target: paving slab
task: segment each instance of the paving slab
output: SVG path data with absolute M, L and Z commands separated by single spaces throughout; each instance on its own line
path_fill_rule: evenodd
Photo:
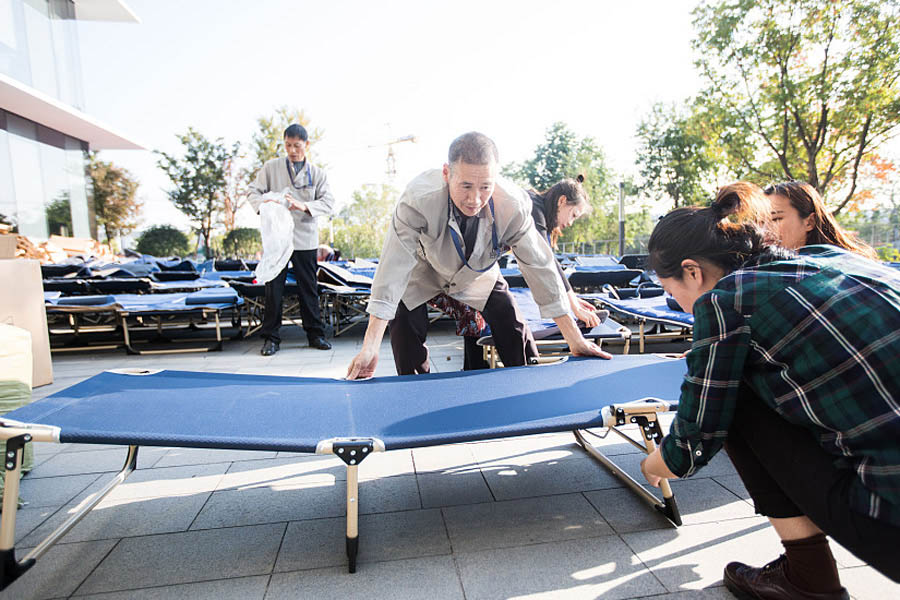
M 399 600 L 427 598 L 431 600 L 463 600 L 464 596 L 453 560 L 449 555 L 404 560 L 368 563 L 360 566 L 356 574 L 349 577 L 345 567 L 340 567 L 273 574 L 265 600 L 282 600 L 334 598 L 389 598 Z
M 839 570 L 841 582 L 855 600 L 883 600 L 900 598 L 900 583 L 895 582 L 868 566 L 862 566 Z
M 436 509 L 365 515 L 361 515 L 359 522 L 359 564 L 365 563 L 450 554 L 450 544 L 440 511 Z M 347 559 L 345 549 L 346 529 L 345 518 L 333 518 L 293 522 L 289 524 L 275 567 L 276 572 L 292 571 L 346 565 Z
M 192 530 L 252 525 L 268 523 L 279 523 L 296 520 L 342 516 L 345 512 L 345 485 L 323 482 L 298 484 L 292 488 L 273 489 L 266 487 L 248 489 L 216 491 L 211 495 L 191 526 Z
M 263 600 L 269 579 L 269 576 L 255 576 L 224 579 L 214 581 L 136 589 L 120 592 L 114 592 L 72 597 L 81 600 L 169 600 L 173 598 L 189 598 L 193 600 Z
M 578 492 L 586 490 L 606 489 L 623 486 L 622 482 L 594 459 L 587 457 L 564 457 L 560 459 L 549 458 L 544 462 L 537 462 L 528 466 L 512 465 L 483 467 L 482 472 L 495 498 L 501 500 Z M 528 456 L 556 454 L 554 450 L 534 453 Z
M 412 456 L 416 472 L 420 474 L 425 473 L 450 472 L 455 473 L 468 471 L 477 473 L 479 466 L 473 450 L 473 444 L 451 444 L 445 445 L 412 449 Z
M 521 597 L 548 599 L 585 598 L 624 599 L 664 592 L 665 588 L 617 536 L 607 536 L 600 538 L 557 542 L 478 552 L 461 552 L 456 557 L 467 600 L 488 600 Z
M 81 583 L 108 554 L 117 542 L 113 540 L 98 541 L 68 544 L 59 544 L 52 548 L 28 571 L 3 591 L 3 598 L 22 600 L 41 600 L 66 597 L 74 592 Z M 17 551 L 19 556 L 24 556 L 28 552 L 28 548 Z
M 264 575 L 271 572 L 285 530 L 286 524 L 268 524 L 256 526 L 185 532 L 123 539 L 76 591 L 80 594 L 87 594 L 255 575 Z
M 101 476 L 97 474 L 84 474 L 86 475 L 63 476 L 48 478 L 34 478 L 27 476 L 20 480 L 20 497 L 27 501 L 30 508 L 51 507 L 60 507 L 67 503 L 84 490 Z
M 164 467 L 182 466 L 199 464 L 226 463 L 236 461 L 244 461 L 276 458 L 276 451 L 261 451 L 229 450 L 194 448 L 172 448 L 153 466 Z
M 503 548 L 526 544 L 610 535 L 614 532 L 599 514 L 581 494 L 565 495 L 450 507 L 442 509 L 454 552 L 468 552 L 486 549 Z
M 66 542 L 71 542 L 119 538 L 182 531 L 186 531 L 197 516 L 210 494 L 202 494 L 149 498 L 125 499 L 105 499 L 79 522 L 65 537 Z M 26 545 L 36 545 L 73 513 L 76 505 L 72 504 L 60 510 L 29 534 L 22 543 Z
M 332 483 L 346 479 L 346 465 L 339 459 L 332 456 L 300 455 L 258 460 L 234 462 L 229 466 L 228 471 L 219 482 L 217 490 L 236 489 L 249 489 L 265 487 L 278 490 L 295 488 L 308 483 Z
M 766 519 L 758 516 L 696 525 L 688 525 L 673 529 L 662 529 L 621 534 L 622 538 L 670 592 L 703 589 L 721 584 L 723 570 L 726 564 L 732 561 L 739 561 L 752 565 L 762 566 L 778 556 L 783 550 L 777 535 Z
M 106 500 L 116 500 L 161 497 L 180 495 L 210 493 L 217 488 L 228 466 L 227 464 L 217 463 L 193 465 L 182 467 L 168 467 L 136 470 L 121 484 L 110 493 Z
M 28 477 L 35 478 L 53 477 L 67 475 L 112 472 L 116 472 L 122 469 L 126 456 L 126 449 L 114 449 L 95 450 L 83 452 L 63 452 L 56 454 L 32 470 Z M 163 457 L 167 450 L 163 448 L 142 447 L 138 453 L 138 469 L 151 468 Z
M 438 507 L 489 502 L 494 499 L 484 477 L 480 471 L 473 472 L 449 473 L 424 473 L 417 475 L 418 485 L 423 507 Z

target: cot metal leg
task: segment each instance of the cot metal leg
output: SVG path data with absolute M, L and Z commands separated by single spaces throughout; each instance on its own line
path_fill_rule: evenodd
M 356 564 L 359 545 L 358 528 L 358 465 L 348 465 L 347 470 L 347 487 L 346 491 L 347 497 L 346 538 L 346 550 L 348 561 L 349 573 L 356 573 Z
M 374 452 L 385 452 L 384 442 L 375 438 L 333 438 L 317 443 L 316 454 L 334 454 L 347 465 L 346 512 L 346 550 L 348 561 L 348 569 L 350 573 L 356 573 L 359 544 L 358 517 L 358 465 L 368 456 Z
M 604 409 L 605 423 L 609 430 L 620 436 L 637 448 L 648 454 L 652 453 L 661 441 L 663 436 L 657 417 L 658 413 L 673 410 L 671 406 L 664 402 L 645 401 L 637 403 L 614 406 Z M 583 431 L 577 430 L 573 432 L 578 442 L 588 453 L 605 467 L 643 500 L 652 506 L 678 527 L 683 524 L 674 494 L 668 481 L 663 479 L 660 483 L 660 488 L 663 498 L 662 502 L 645 487 L 598 450 L 586 437 Z M 640 429 L 644 444 L 639 443 L 618 429 L 618 425 L 637 424 Z
M 12 421 L 0 421 L 0 438 L 7 438 L 7 450 L 4 457 L 5 477 L 4 493 L 0 526 L 0 590 L 4 589 L 30 568 L 60 539 L 65 535 L 108 495 L 115 488 L 133 472 L 137 464 L 138 446 L 129 446 L 124 465 L 118 474 L 101 489 L 91 496 L 65 521 L 20 560 L 15 559 L 15 525 L 19 491 L 19 483 L 25 444 L 32 441 L 51 442 L 59 443 L 59 428 L 26 425 Z

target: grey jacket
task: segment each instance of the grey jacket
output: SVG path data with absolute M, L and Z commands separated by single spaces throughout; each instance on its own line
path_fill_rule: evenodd
M 389 320 L 394 318 L 400 300 L 411 310 L 442 292 L 481 311 L 501 272 L 496 264 L 482 273 L 476 271 L 488 267 L 498 259 L 492 241 L 492 225 L 495 221 L 488 206 L 484 207 L 479 215 L 479 228 L 474 248 L 468 262 L 471 268 L 464 265 L 454 244 L 449 229 L 453 227 L 462 240 L 459 227 L 449 208 L 449 190 L 440 170 L 429 170 L 416 177 L 407 187 L 394 210 L 375 275 L 367 311 L 378 318 Z M 568 300 L 556 268 L 555 259 L 547 243 L 538 234 L 531 216 L 531 202 L 525 192 L 507 180 L 499 180 L 493 193 L 494 211 L 499 245 L 511 248 L 544 318 L 560 317 L 568 313 Z
M 317 217 L 331 214 L 333 210 L 334 200 L 329 188 L 325 171 L 312 165 L 307 160 L 303 169 L 294 177 L 294 184 L 302 189 L 295 189 L 292 185 L 285 156 L 267 161 L 259 171 L 250 189 L 248 200 L 257 213 L 262 202 L 262 195 L 268 192 L 280 192 L 286 188 L 290 189 L 294 199 L 305 202 L 311 214 L 296 210 L 291 211 L 294 222 L 293 250 L 308 250 L 317 249 L 319 244 Z

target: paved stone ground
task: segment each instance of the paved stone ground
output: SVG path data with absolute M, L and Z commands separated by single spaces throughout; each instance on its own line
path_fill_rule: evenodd
M 571 434 L 554 434 L 375 454 L 360 467 L 360 563 L 357 575 L 348 575 L 344 553 L 344 467 L 334 458 L 282 453 L 143 448 L 138 470 L 1 597 L 18 599 L 97 598 L 287 599 L 292 598 L 588 598 L 731 599 L 721 582 L 722 568 L 732 559 L 760 565 L 778 555 L 782 546 L 764 519 L 754 515 L 747 494 L 723 452 L 695 478 L 673 483 L 686 524 L 676 529 L 637 498 L 575 445 Z M 141 367 L 281 375 L 340 376 L 361 344 L 362 330 L 351 331 L 335 341 L 333 351 L 311 350 L 296 327 L 286 327 L 282 351 L 273 357 L 259 356 L 260 339 L 229 342 L 222 353 L 130 357 L 114 352 L 54 356 L 55 384 L 34 390 L 39 399 L 108 368 Z M 122 465 L 124 448 L 38 444 L 36 467 L 22 482 L 22 495 L 30 504 L 19 511 L 17 541 L 20 554 L 35 544 Z M 842 549 L 834 547 L 844 583 L 857 599 L 900 598 L 900 588 Z M 430 341 L 434 371 L 460 370 L 463 347 L 449 324 L 436 324 Z M 641 454 L 612 436 L 602 442 L 606 452 L 638 478 Z M 377 375 L 394 374 L 389 344 L 384 343 Z

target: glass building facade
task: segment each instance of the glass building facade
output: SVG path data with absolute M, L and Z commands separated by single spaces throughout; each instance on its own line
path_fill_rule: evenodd
M 88 144 L 5 109 L 0 98 L 0 220 L 15 226 L 19 233 L 37 238 L 46 238 L 51 234 L 96 238 L 96 226 L 86 171 Z M 72 0 L 0 0 L 0 73 L 80 111 L 85 110 L 75 10 Z

